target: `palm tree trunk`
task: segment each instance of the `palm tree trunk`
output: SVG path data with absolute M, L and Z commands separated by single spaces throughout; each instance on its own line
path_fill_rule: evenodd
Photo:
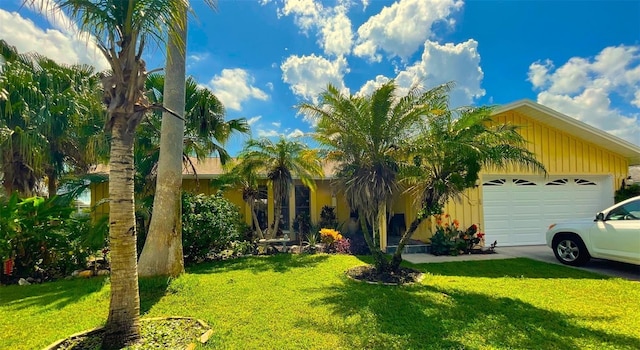
M 371 235 L 368 230 L 366 217 L 365 219 L 363 215 L 359 215 L 359 219 L 362 231 L 366 242 L 371 252 L 372 256 L 374 260 L 374 265 L 377 271 L 382 273 L 388 271 L 389 265 L 388 261 L 385 255 L 375 243 Z
M 177 276 L 184 272 L 181 211 L 182 165 L 184 130 L 184 121 L 164 111 L 162 118 L 160 149 L 157 177 L 152 216 L 148 235 L 139 261 L 138 270 L 140 276 Z M 178 34 L 183 43 L 177 43 L 172 39 L 168 44 L 168 56 L 164 87 L 164 106 L 184 117 L 185 103 L 185 70 L 186 12 L 185 13 L 185 29 Z
M 265 238 L 261 228 L 258 220 L 257 213 L 255 210 L 255 206 L 254 204 L 250 204 L 251 211 L 253 223 L 256 228 L 256 231 L 260 240 Z
M 134 174 L 133 151 L 134 130 L 128 130 L 128 124 L 124 115 L 113 115 L 114 121 L 111 144 L 109 183 L 109 192 L 110 202 L 109 221 L 110 225 L 109 234 L 111 254 L 111 298 L 108 318 L 105 327 L 105 335 L 103 342 L 103 349 L 118 349 L 139 339 L 139 314 L 140 308 L 136 259 L 136 234 L 134 208 Z
M 268 238 L 275 238 L 279 230 L 280 220 L 280 218 L 282 214 L 282 205 L 277 203 L 275 206 L 274 211 L 274 219 L 273 228 L 270 230 L 268 230 Z
M 396 250 L 392 257 L 390 269 L 393 271 L 397 271 L 402 261 L 402 252 L 404 247 L 409 241 L 417 229 L 424 219 L 421 215 L 412 222 L 408 230 L 403 234 Z

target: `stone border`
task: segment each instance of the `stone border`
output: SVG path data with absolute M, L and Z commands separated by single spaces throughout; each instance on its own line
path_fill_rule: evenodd
M 423 272 L 414 269 L 414 270 L 419 272 L 420 273 L 416 281 L 412 282 L 404 283 L 398 283 L 380 282 L 376 282 L 364 280 L 360 280 L 353 277 L 349 275 L 348 270 L 349 272 L 349 268 L 345 273 L 346 277 L 352 280 L 353 281 L 361 283 L 366 283 L 371 285 L 394 286 L 410 286 L 412 285 L 421 283 L 424 279 L 426 274 Z M 372 266 L 370 265 L 360 265 L 352 267 L 353 268 L 361 266 Z
M 180 316 L 170 316 L 166 317 L 160 317 L 144 318 L 140 318 L 140 322 L 154 321 L 169 320 L 179 320 L 183 319 L 194 320 L 202 326 L 203 328 L 207 329 L 198 339 L 201 344 L 205 344 L 209 339 L 213 333 L 213 329 L 203 320 L 190 317 Z M 99 327 L 77 333 L 65 338 L 59 340 L 46 347 L 44 350 L 56 350 L 60 345 L 68 340 L 81 337 L 85 337 L 90 336 L 103 331 L 104 327 L 105 326 Z M 195 343 L 190 343 L 186 348 L 186 350 L 190 350 L 195 349 L 196 345 Z

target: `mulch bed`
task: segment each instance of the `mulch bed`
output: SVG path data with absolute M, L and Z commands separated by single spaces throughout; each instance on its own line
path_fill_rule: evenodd
M 346 271 L 347 276 L 355 280 L 373 284 L 398 285 L 406 285 L 420 282 L 424 275 L 421 271 L 403 267 L 400 267 L 398 271 L 394 273 L 382 272 L 377 271 L 373 265 L 366 265 L 362 266 L 356 266 Z

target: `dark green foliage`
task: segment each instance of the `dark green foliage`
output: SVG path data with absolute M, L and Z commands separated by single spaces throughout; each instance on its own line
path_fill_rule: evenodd
M 326 205 L 321 209 L 319 226 L 325 228 L 330 228 L 337 229 L 339 225 L 335 211 L 335 207 L 331 207 Z
M 458 251 L 456 248 L 457 244 L 455 240 L 452 240 L 451 236 L 446 235 L 444 231 L 438 230 L 431 238 L 431 253 L 434 255 L 451 255 Z
M 312 226 L 311 219 L 308 213 L 302 213 L 297 215 L 295 219 L 293 224 L 293 228 L 297 233 L 300 240 L 309 235 Z
M 0 260 L 13 259 L 14 263 L 13 277 L 37 277 L 44 280 L 68 275 L 75 269 L 86 267 L 87 258 L 105 245 L 106 229 L 106 221 L 92 223 L 89 215 L 85 213 L 78 213 L 72 203 L 72 198 L 55 196 L 51 198 L 33 197 L 21 199 L 15 194 L 9 198 L 0 200 Z
M 640 196 L 640 185 L 639 183 L 635 183 L 630 186 L 625 186 L 621 188 L 615 192 L 615 202 L 617 203 L 636 196 Z
M 182 202 L 183 207 L 182 218 L 183 225 L 182 227 L 183 247 L 185 263 L 192 263 L 204 260 L 209 252 L 219 252 L 229 247 L 232 241 L 240 239 L 244 232 L 244 227 L 239 210 L 235 205 L 223 197 L 222 192 L 209 196 L 201 194 L 195 195 L 188 193 L 183 193 Z

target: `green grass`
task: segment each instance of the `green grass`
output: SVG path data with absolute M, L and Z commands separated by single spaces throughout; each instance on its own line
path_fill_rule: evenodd
M 215 333 L 205 348 L 218 349 L 506 349 L 636 349 L 640 341 L 640 287 L 638 283 L 526 259 L 496 260 L 414 265 L 429 274 L 420 285 L 400 287 L 371 285 L 350 281 L 343 271 L 364 262 L 353 256 L 306 255 L 301 256 L 279 255 L 274 257 L 254 257 L 197 266 L 176 280 L 154 279 L 140 281 L 143 316 L 189 316 L 203 319 L 213 327 Z M 0 349 L 36 349 L 77 332 L 100 325 L 106 320 L 110 289 L 105 280 L 97 278 L 89 280 L 76 280 L 29 286 L 0 287 Z

